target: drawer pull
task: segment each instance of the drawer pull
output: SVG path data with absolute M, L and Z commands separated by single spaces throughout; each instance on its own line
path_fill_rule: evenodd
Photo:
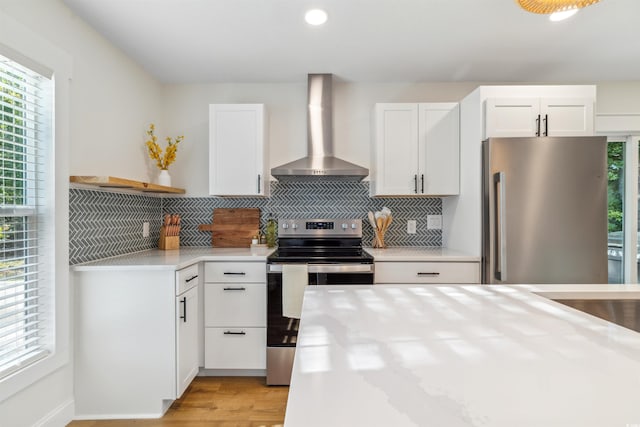
M 419 272 L 418 271 L 417 276 L 422 277 L 436 277 L 440 275 L 440 273 L 438 272 Z
M 225 272 L 222 274 L 227 275 L 238 275 L 243 276 L 247 274 L 244 272 Z
M 244 291 L 247 289 L 244 287 L 224 287 L 223 290 L 226 291 Z
M 246 332 L 242 331 L 238 332 L 230 331 L 224 331 L 224 335 L 246 335 Z
M 185 283 L 188 283 L 194 280 L 194 279 L 198 278 L 198 275 L 195 275 L 185 280 Z

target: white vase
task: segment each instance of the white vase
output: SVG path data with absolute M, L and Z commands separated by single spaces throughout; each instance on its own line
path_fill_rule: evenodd
M 162 169 L 159 174 L 158 177 L 158 184 L 164 186 L 171 186 L 171 177 L 167 169 Z

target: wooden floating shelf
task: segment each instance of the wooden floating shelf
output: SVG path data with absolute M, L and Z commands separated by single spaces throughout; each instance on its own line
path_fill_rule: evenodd
M 88 185 L 104 188 L 116 188 L 137 190 L 142 192 L 157 193 L 184 194 L 185 190 L 180 188 L 170 187 L 161 185 L 138 181 L 114 177 L 108 176 L 70 176 L 70 182 L 72 183 Z

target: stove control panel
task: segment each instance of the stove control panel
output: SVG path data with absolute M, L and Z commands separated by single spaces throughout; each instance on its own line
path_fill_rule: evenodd
M 279 222 L 279 237 L 351 237 L 362 238 L 362 219 L 282 219 L 277 222 Z

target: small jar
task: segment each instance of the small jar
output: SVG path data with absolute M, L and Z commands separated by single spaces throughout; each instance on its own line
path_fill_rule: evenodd
M 250 242 L 254 245 L 258 244 L 259 243 L 259 239 L 257 235 L 254 235 L 252 238 L 252 242 Z
M 261 234 L 259 240 L 261 245 L 262 244 L 266 244 L 266 238 L 264 234 Z

